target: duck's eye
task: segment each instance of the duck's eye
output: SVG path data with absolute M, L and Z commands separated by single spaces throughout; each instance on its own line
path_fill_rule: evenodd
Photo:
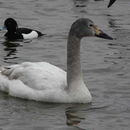
M 93 27 L 93 24 L 89 24 L 89 27 Z

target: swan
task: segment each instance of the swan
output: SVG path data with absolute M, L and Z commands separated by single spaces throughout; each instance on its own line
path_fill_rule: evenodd
M 11 41 L 23 39 L 30 39 L 37 38 L 44 35 L 45 34 L 43 34 L 40 32 L 36 30 L 27 28 L 18 28 L 18 25 L 15 19 L 11 18 L 7 18 L 4 22 L 4 26 L 3 29 L 7 29 L 7 31 L 5 35 L 4 35 L 7 40 L 11 40 Z
M 12 96 L 31 100 L 41 101 L 45 102 L 62 103 L 88 103 L 92 101 L 92 97 L 90 93 L 83 80 L 83 77 L 81 69 L 80 58 L 80 42 L 83 37 L 95 36 L 107 39 L 112 39 L 112 38 L 99 29 L 90 19 L 85 18 L 81 18 L 77 20 L 72 24 L 68 37 L 67 48 L 67 72 L 66 72 L 58 67 L 46 62 L 26 62 L 19 64 L 13 65 L 6 67 L 1 66 L 0 69 L 0 90 L 5 92 Z

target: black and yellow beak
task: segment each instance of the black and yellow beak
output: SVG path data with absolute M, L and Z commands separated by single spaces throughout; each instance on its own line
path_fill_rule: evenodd
M 112 6 L 111 5 L 117 0 L 110 0 L 109 5 L 108 3 L 108 8 Z
M 95 25 L 93 25 L 94 33 L 95 31 L 95 36 L 98 37 L 106 39 L 113 40 L 113 38 L 108 35 L 101 30 Z

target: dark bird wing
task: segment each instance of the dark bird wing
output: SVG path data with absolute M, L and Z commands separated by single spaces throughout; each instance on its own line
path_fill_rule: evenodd
M 109 5 L 108 3 L 108 8 L 112 6 L 112 4 L 117 0 L 110 0 Z

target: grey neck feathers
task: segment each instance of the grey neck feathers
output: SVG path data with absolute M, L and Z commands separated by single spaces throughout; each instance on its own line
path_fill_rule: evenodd
M 76 37 L 76 36 L 70 34 L 68 39 L 67 50 L 67 83 L 69 88 L 75 81 L 75 84 L 78 83 L 82 82 L 83 84 L 82 73 L 80 61 L 80 43 L 81 39 Z

